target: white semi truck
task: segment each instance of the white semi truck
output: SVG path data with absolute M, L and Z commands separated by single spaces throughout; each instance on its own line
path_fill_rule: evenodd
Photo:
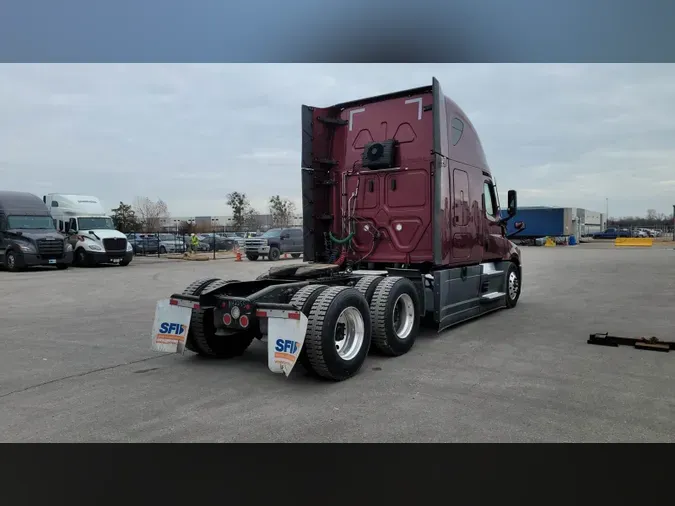
M 133 257 L 133 249 L 126 236 L 115 228 L 112 218 L 108 216 L 100 200 L 96 197 L 92 196 L 65 194 L 49 194 L 44 196 L 43 200 L 49 209 L 57 230 L 67 235 L 73 250 L 73 263 L 80 266 L 112 263 L 124 266 L 128 265 Z

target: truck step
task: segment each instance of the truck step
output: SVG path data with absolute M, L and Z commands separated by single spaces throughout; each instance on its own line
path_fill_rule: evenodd
M 491 262 L 487 262 L 489 263 L 480 264 L 482 265 L 482 275 L 485 276 L 489 277 L 494 276 L 503 275 L 504 271 L 496 268 L 496 267 L 495 263 Z
M 481 301 L 488 302 L 494 301 L 505 296 L 507 294 L 504 292 L 491 292 L 485 294 L 481 296 Z

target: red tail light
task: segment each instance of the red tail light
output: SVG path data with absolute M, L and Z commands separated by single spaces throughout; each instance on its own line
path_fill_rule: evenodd
M 229 313 L 225 313 L 227 314 L 224 314 L 222 319 L 224 324 L 229 326 L 232 322 L 232 318 L 230 314 Z
M 248 327 L 249 323 L 249 319 L 247 315 L 243 315 L 239 318 L 239 322 L 241 326 L 242 327 L 244 328 Z

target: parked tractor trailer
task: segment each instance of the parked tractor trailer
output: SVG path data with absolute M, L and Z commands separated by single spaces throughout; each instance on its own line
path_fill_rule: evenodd
M 41 266 L 53 266 L 60 270 L 67 269 L 72 262 L 73 250 L 71 246 L 56 229 L 48 209 L 38 196 L 24 192 L 0 191 L 0 265 L 12 272 L 16 272 L 26 267 Z
M 226 358 L 242 354 L 255 338 L 267 341 L 269 370 L 288 375 L 298 361 L 314 375 L 338 382 L 359 372 L 371 347 L 386 356 L 400 356 L 413 348 L 422 320 L 439 330 L 498 309 L 515 307 L 522 287 L 521 251 L 506 236 L 506 223 L 518 212 L 516 191 L 508 191 L 508 214 L 501 218 L 497 191 L 476 130 L 459 106 L 445 95 L 435 78 L 429 86 L 344 103 L 325 108 L 302 106 L 302 173 L 304 262 L 274 267 L 255 280 L 202 279 L 157 304 L 153 333 L 153 350 L 178 353 L 187 349 L 202 355 Z
M 50 194 L 43 196 L 43 201 L 50 211 L 58 230 L 67 236 L 73 250 L 73 261 L 75 265 L 84 266 L 113 263 L 123 266 L 128 265 L 133 258 L 133 249 L 126 236 L 115 228 L 112 218 L 107 215 L 103 206 L 98 198 L 93 196 L 65 194 Z

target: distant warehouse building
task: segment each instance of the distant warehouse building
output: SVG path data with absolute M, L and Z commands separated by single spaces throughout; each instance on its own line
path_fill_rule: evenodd
M 532 207 L 519 207 L 516 216 L 507 223 L 507 234 L 515 233 L 515 223 L 521 221 L 525 223 L 525 230 L 519 233 L 518 237 L 524 238 L 576 236 L 581 237 L 602 231 L 606 228 L 606 216 L 602 213 L 579 208 L 569 208 L 538 206 Z M 502 210 L 502 217 L 506 217 L 506 210 Z

